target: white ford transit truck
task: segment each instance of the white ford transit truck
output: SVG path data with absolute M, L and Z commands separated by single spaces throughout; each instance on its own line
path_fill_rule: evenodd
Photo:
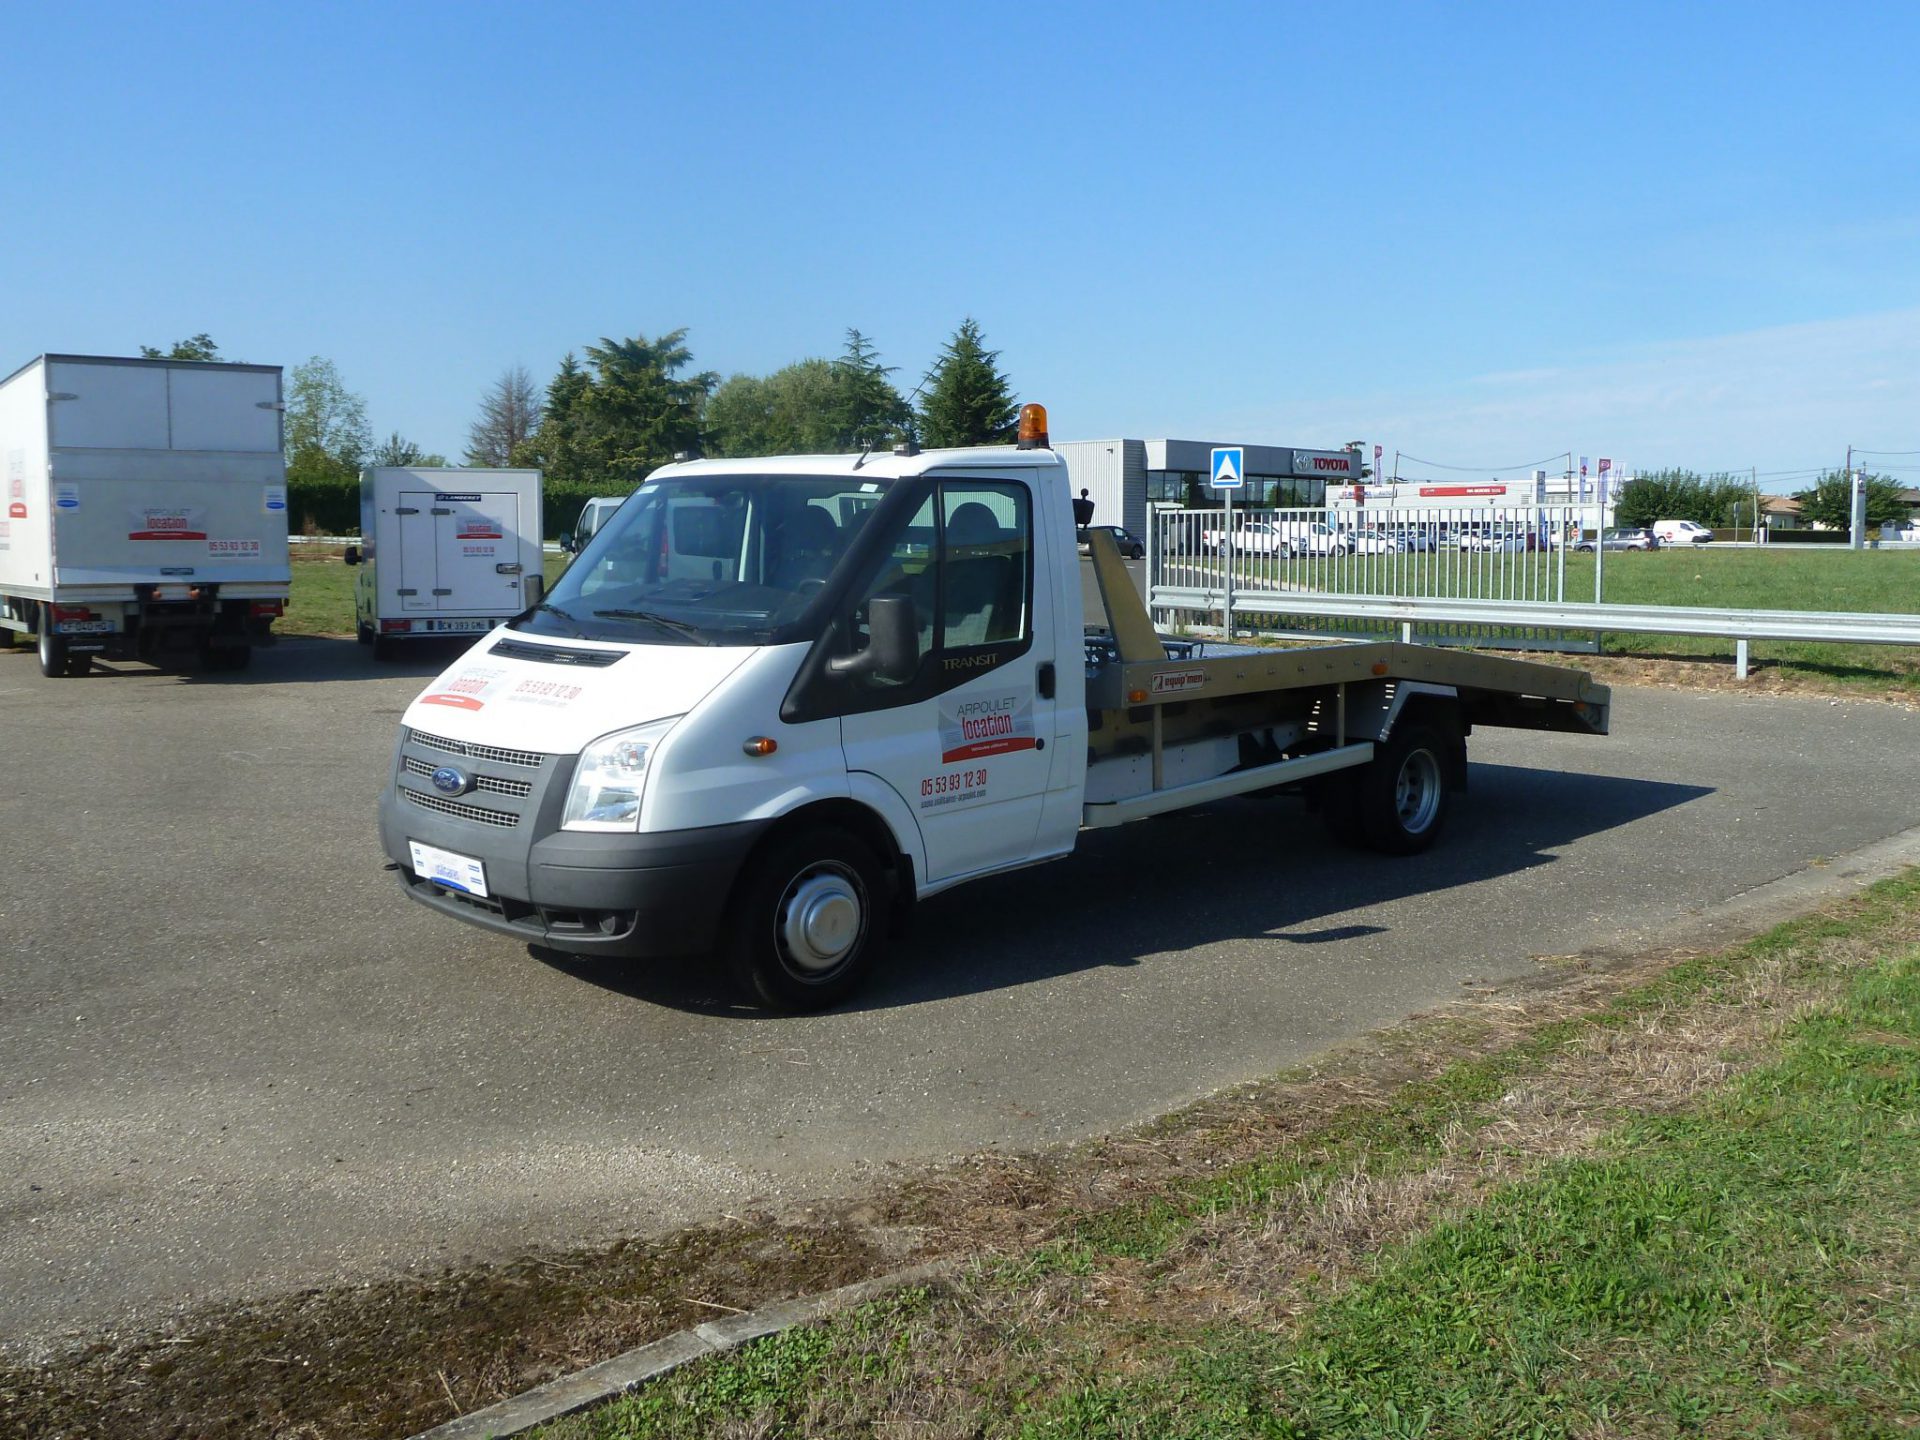
M 629 958 L 716 953 L 751 996 L 780 1009 L 818 1008 L 850 993 L 913 901 L 984 876 L 1070 855 L 1081 832 L 1252 792 L 1301 791 L 1341 837 L 1404 854 L 1431 843 L 1466 777 L 1465 740 L 1476 724 L 1605 734 L 1610 693 L 1572 668 L 1396 643 L 1214 648 L 1157 635 L 1109 536 L 1093 536 L 1091 561 L 1106 615 L 1087 615 L 1066 463 L 1048 447 L 1041 407 L 1023 411 L 1021 447 L 684 462 L 658 469 L 557 580 L 545 601 L 477 644 L 407 709 L 379 819 L 385 849 L 406 893 L 435 910 L 559 952 Z

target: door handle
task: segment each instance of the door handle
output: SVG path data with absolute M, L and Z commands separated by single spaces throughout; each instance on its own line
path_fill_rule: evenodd
M 1055 699 L 1056 687 L 1056 670 L 1053 662 L 1042 662 L 1037 668 L 1036 676 L 1037 688 L 1040 699 Z

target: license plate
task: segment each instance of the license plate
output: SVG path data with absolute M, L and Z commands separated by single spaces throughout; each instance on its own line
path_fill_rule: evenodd
M 114 621 L 99 619 L 82 621 L 66 621 L 56 622 L 54 628 L 56 634 L 107 634 L 115 632 Z
M 429 620 L 424 623 L 429 631 L 443 633 L 471 633 L 489 631 L 497 622 L 484 619 L 464 619 L 462 620 Z
M 481 860 L 409 840 L 410 852 L 414 870 L 420 878 L 483 898 L 490 896 L 485 881 L 484 866 Z

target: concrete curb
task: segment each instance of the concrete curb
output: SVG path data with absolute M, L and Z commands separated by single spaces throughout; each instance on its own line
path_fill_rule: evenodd
M 863 1303 L 895 1290 L 954 1272 L 958 1261 L 932 1262 L 840 1288 L 815 1297 L 797 1297 L 684 1330 L 415 1435 L 409 1440 L 479 1440 L 510 1436 L 631 1391 L 690 1362 L 814 1320 L 836 1310 Z

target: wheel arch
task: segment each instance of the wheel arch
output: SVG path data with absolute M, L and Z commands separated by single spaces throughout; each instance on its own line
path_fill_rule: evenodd
M 893 905 L 899 907 L 911 902 L 915 892 L 915 864 L 912 852 L 900 843 L 889 823 L 878 811 L 854 798 L 830 797 L 810 801 L 780 815 L 758 837 L 741 866 L 734 883 L 737 889 L 760 855 L 778 841 L 795 832 L 815 827 L 835 827 L 849 832 L 869 846 L 891 876 Z
M 1450 789 L 1463 794 L 1467 788 L 1468 771 L 1465 738 L 1472 728 L 1459 695 L 1449 687 L 1422 687 L 1397 696 L 1394 712 L 1383 732 L 1383 738 L 1412 724 L 1428 724 L 1448 739 L 1445 778 Z

